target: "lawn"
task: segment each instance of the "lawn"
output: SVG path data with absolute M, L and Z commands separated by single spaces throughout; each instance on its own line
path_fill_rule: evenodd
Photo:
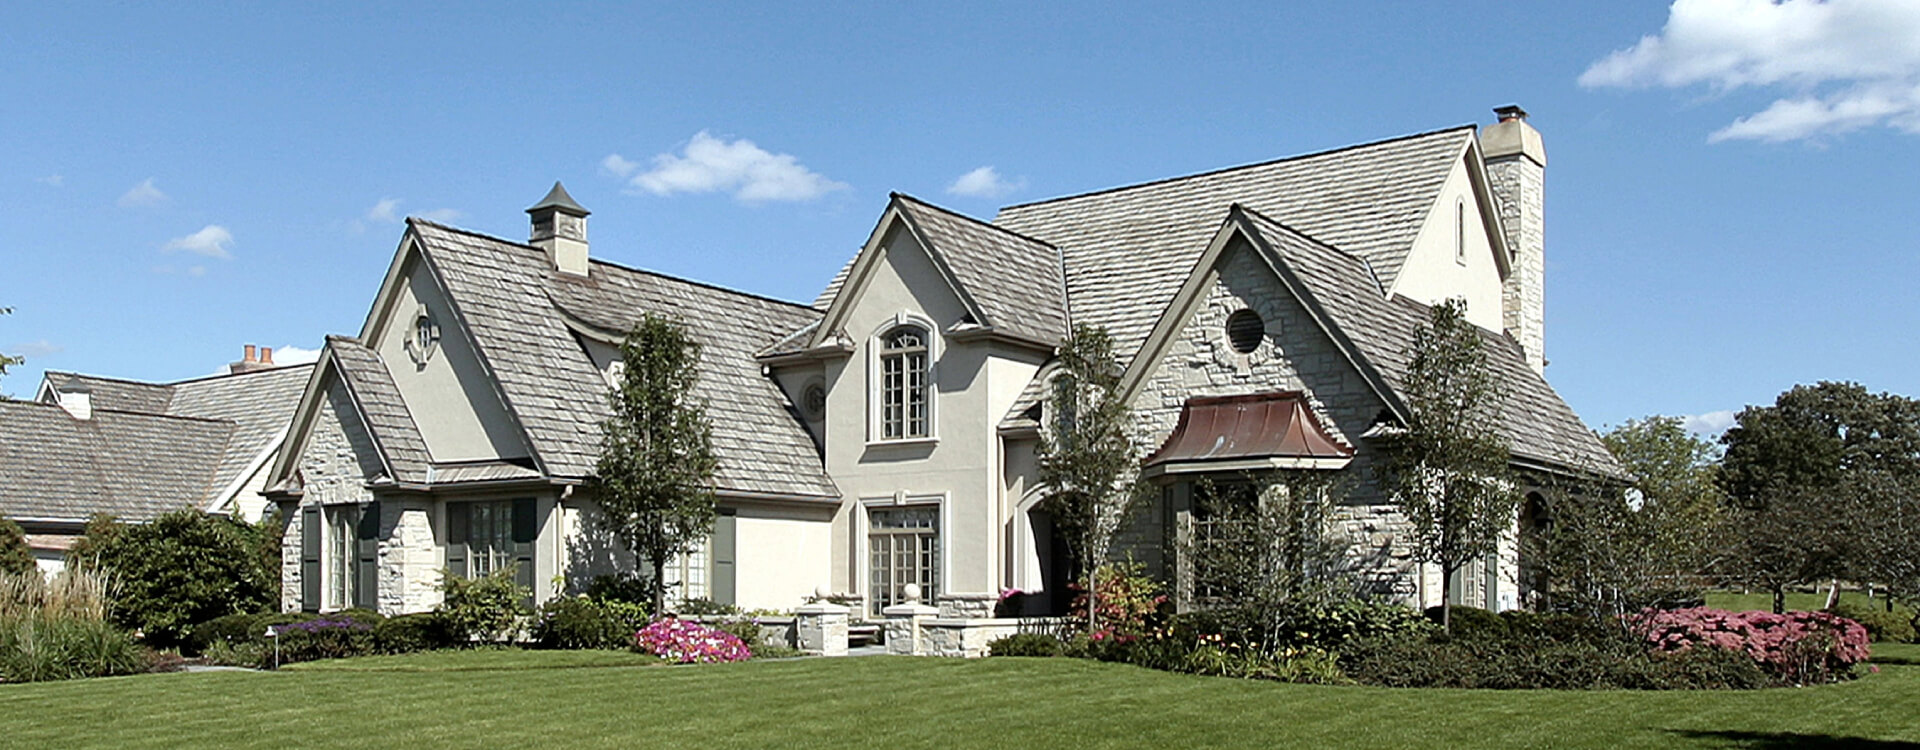
M 1298 686 L 1188 676 L 1078 660 L 1002 658 L 970 661 L 889 657 L 793 660 L 705 666 L 642 666 L 620 653 L 481 651 L 348 660 L 271 673 L 230 672 L 156 675 L 0 687 L 0 735 L 9 747 L 408 747 L 577 747 L 800 748 L 919 747 L 1046 748 L 1050 747 L 1663 748 L 1737 748 L 1812 747 L 1920 748 L 1920 647 L 1885 652 L 1898 660 L 1857 681 L 1819 688 L 1687 693 L 1403 690 Z

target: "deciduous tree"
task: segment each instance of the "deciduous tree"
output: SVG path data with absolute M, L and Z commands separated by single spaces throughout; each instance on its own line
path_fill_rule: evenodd
M 602 424 L 605 439 L 597 465 L 599 500 L 606 529 L 651 567 L 652 606 L 656 616 L 666 610 L 664 571 L 667 563 L 696 546 L 711 533 L 716 515 L 713 481 L 718 465 L 713 452 L 705 402 L 692 393 L 699 373 L 700 346 L 679 323 L 649 313 L 628 333 L 621 346 L 622 373 L 610 396 L 611 414 Z
M 1098 597 L 1094 574 L 1107 557 L 1112 542 L 1138 498 L 1136 449 L 1130 437 L 1131 411 L 1119 392 L 1121 373 L 1109 334 L 1102 328 L 1077 324 L 1059 352 L 1059 367 L 1045 411 L 1049 421 L 1041 435 L 1038 463 L 1039 481 L 1047 489 L 1041 507 L 1052 516 L 1055 530 L 1064 536 L 1074 561 L 1076 577 L 1087 580 L 1089 597 Z M 1089 633 L 1096 628 L 1098 602 L 1089 599 Z

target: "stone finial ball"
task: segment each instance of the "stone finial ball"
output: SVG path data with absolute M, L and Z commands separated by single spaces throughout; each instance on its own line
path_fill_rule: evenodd
M 823 584 L 815 587 L 814 596 L 816 600 L 826 600 L 830 598 L 831 594 L 829 587 Z
M 922 593 L 920 587 L 916 584 L 906 584 L 901 591 L 904 599 L 909 602 L 917 602 L 921 600 Z

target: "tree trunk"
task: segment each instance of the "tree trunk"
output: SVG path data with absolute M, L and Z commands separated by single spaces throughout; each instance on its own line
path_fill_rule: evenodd
M 1837 579 L 1833 579 L 1830 584 L 1829 594 L 1825 603 L 1824 610 L 1831 610 L 1837 605 L 1839 596 L 1839 583 Z
M 1456 573 L 1456 569 L 1443 563 L 1442 612 L 1442 624 L 1444 632 L 1451 634 L 1451 626 L 1450 617 L 1452 604 L 1451 599 L 1451 584 Z
M 653 573 L 651 583 L 653 603 L 653 617 L 658 618 L 665 614 L 664 575 L 664 556 L 656 556 L 651 560 Z
M 1784 585 L 1777 585 L 1773 587 L 1773 614 L 1784 614 L 1785 610 L 1785 592 Z

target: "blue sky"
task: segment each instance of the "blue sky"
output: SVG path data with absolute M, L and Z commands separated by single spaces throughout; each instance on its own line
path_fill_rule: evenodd
M 1913 228 L 1920 194 L 1920 11 L 1898 0 L 1614 2 L 1591 3 L 1180 4 L 885 4 L 565 6 L 523 3 L 148 7 L 30 4 L 0 28 L 0 266 L 0 351 L 29 357 L 0 381 L 0 391 L 28 396 L 46 367 L 161 381 L 213 373 L 246 344 L 314 348 L 325 333 L 356 333 L 410 213 L 516 239 L 527 231 L 523 212 L 558 178 L 590 210 L 595 256 L 791 300 L 809 300 L 863 240 L 894 189 L 988 219 L 999 206 L 1491 119 L 1490 107 L 1518 101 L 1548 143 L 1548 377 L 1596 428 L 1651 414 L 1702 415 L 1767 402 L 1794 383 L 1839 378 L 1910 395 L 1918 393 L 1920 238 Z

